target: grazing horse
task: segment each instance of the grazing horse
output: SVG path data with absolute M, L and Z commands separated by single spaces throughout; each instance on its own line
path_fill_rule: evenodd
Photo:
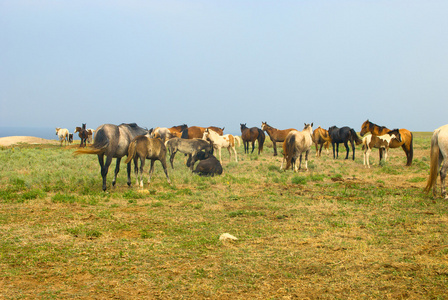
M 112 185 L 115 186 L 117 175 L 119 171 L 121 158 L 128 154 L 128 148 L 131 141 L 137 136 L 147 134 L 149 130 L 139 127 L 136 123 L 124 124 L 119 125 L 107 124 L 103 124 L 97 128 L 93 144 L 86 148 L 79 149 L 74 152 L 75 155 L 84 154 L 94 154 L 98 155 L 98 159 L 101 169 L 101 174 L 103 181 L 102 190 L 106 191 L 106 179 L 109 167 L 113 158 L 116 158 L 116 166 Z M 127 184 L 131 186 L 131 180 L 130 176 L 131 170 L 131 166 L 129 162 L 127 165 Z M 106 155 L 106 161 L 104 164 L 104 155 Z
M 192 126 L 183 131 L 181 137 L 185 139 L 190 139 L 197 138 L 202 139 L 204 132 L 206 128 L 197 126 Z M 209 126 L 208 129 L 211 129 L 216 132 L 220 135 L 223 135 L 224 128 L 220 128 L 215 126 Z
M 156 127 L 151 134 L 152 139 L 153 138 L 159 138 L 163 141 L 161 142 L 167 142 L 165 141 L 174 137 L 181 137 L 182 133 L 182 131 L 188 128 L 188 126 L 184 124 L 184 125 L 175 126 L 170 128 L 162 127 Z
M 273 144 L 274 151 L 274 155 L 272 156 L 277 156 L 277 151 L 276 142 L 283 142 L 290 131 L 297 130 L 292 128 L 281 130 L 275 129 L 277 128 L 272 127 L 265 122 L 262 122 L 261 130 L 262 128 L 262 130 L 267 132 Z
M 213 149 L 212 145 L 208 142 L 201 139 L 185 139 L 176 137 L 167 141 L 165 144 L 170 153 L 170 162 L 173 169 L 174 169 L 173 163 L 175 155 L 178 151 L 183 153 L 188 154 L 189 158 L 188 157 L 187 165 L 192 171 L 197 158 L 196 156 L 198 152 L 203 150 L 208 153 L 213 154 Z
M 255 146 L 255 141 L 258 140 L 258 154 L 260 154 L 263 150 L 263 145 L 265 140 L 265 136 L 264 131 L 256 127 L 249 128 L 247 127 L 245 122 L 245 124 L 240 124 L 241 134 L 242 132 L 241 139 L 243 140 L 244 148 L 245 153 L 249 153 L 249 142 L 253 143 L 252 144 L 252 152 L 250 153 L 253 153 Z
M 82 127 L 76 127 L 75 131 L 73 132 L 75 133 L 79 132 L 78 135 L 79 136 L 81 140 L 80 147 L 86 147 L 87 143 L 88 135 L 88 131 L 86 129 L 86 124 L 84 123 L 83 122 Z
M 393 139 L 401 141 L 401 136 L 398 129 L 391 130 L 387 134 L 380 136 L 366 135 L 368 136 L 363 137 L 362 142 L 363 156 L 364 160 L 363 161 L 363 165 L 370 169 L 369 156 L 372 149 L 373 148 L 385 149 L 384 161 L 387 162 L 387 156 L 390 145 Z M 380 164 L 381 162 L 381 156 L 380 158 Z
M 224 148 L 223 147 L 228 149 L 229 155 L 229 160 L 231 160 L 231 154 L 232 156 L 230 149 L 232 149 L 235 155 L 235 162 L 238 162 L 237 157 L 237 153 L 235 147 L 235 139 L 233 135 L 229 134 L 224 135 L 222 136 L 212 130 L 207 128 L 204 132 L 203 136 L 203 140 L 207 140 L 212 142 L 214 149 L 217 149 L 219 153 L 219 160 L 222 165 L 221 148 Z M 239 144 L 239 139 L 237 139 L 237 140 Z
M 151 166 L 150 166 L 148 183 L 150 183 L 151 177 L 154 170 L 154 164 L 156 160 L 160 161 L 163 167 L 168 183 L 172 183 L 171 182 L 168 175 L 166 163 L 166 158 L 167 150 L 164 144 L 160 139 L 156 138 L 150 138 L 145 135 L 141 135 L 134 138 L 131 142 L 128 148 L 128 157 L 125 162 L 128 164 L 134 158 L 134 168 L 136 179 L 136 184 L 143 188 L 143 170 L 145 163 L 146 159 L 151 159 Z M 140 168 L 138 168 L 138 160 L 140 160 Z
M 390 145 L 390 148 L 396 148 L 401 146 L 405 153 L 407 158 L 406 166 L 410 166 L 412 164 L 413 156 L 413 133 L 406 129 L 399 129 L 401 137 L 401 142 L 396 141 L 398 140 L 393 140 Z M 371 132 L 371 134 L 376 136 L 383 135 L 390 131 L 389 129 L 383 126 L 379 126 L 367 120 L 362 124 L 360 135 L 362 136 L 368 132 Z M 382 151 L 380 148 L 380 157 L 382 157 Z
M 313 144 L 312 135 L 313 130 L 312 129 L 313 123 L 309 124 L 305 124 L 303 131 L 291 131 L 287 136 L 283 144 L 284 156 L 280 170 L 283 168 L 283 164 L 286 160 L 286 165 L 285 170 L 288 170 L 291 165 L 293 170 L 295 172 L 301 169 L 302 159 L 302 155 L 305 151 L 305 170 L 308 170 L 307 165 L 308 157 L 312 144 Z M 299 156 L 300 158 L 299 167 L 297 167 L 296 161 Z
M 67 145 L 68 140 L 69 136 L 69 132 L 68 129 L 56 128 L 56 134 L 58 137 L 62 147 L 62 144 L 65 140 L 65 145 Z
M 436 194 L 436 183 L 438 174 L 440 173 L 441 189 L 441 195 L 448 201 L 448 197 L 446 194 L 445 185 L 445 181 L 447 173 L 448 167 L 448 124 L 435 130 L 431 139 L 430 158 L 430 172 L 425 189 L 425 192 L 429 192 L 432 187 L 434 197 Z
M 319 126 L 319 127 L 314 130 L 312 135 L 314 144 L 315 144 L 316 150 L 316 157 L 320 157 L 321 155 L 322 148 L 324 145 L 328 155 L 328 149 L 331 142 L 331 138 L 330 137 L 327 130 L 324 129 Z M 320 146 L 320 147 L 317 146 L 321 145 Z
M 329 137 L 330 135 L 333 151 L 333 155 L 334 159 L 338 157 L 338 153 L 339 143 L 343 143 L 346 149 L 346 155 L 345 159 L 348 159 L 349 154 L 349 150 L 348 143 L 350 141 L 352 147 L 353 157 L 353 161 L 355 158 L 355 147 L 354 142 L 358 145 L 362 143 L 362 140 L 358 136 L 355 131 L 351 128 L 346 126 L 341 128 L 335 127 L 337 126 L 333 126 L 328 129 Z M 334 148 L 336 143 L 336 149 Z

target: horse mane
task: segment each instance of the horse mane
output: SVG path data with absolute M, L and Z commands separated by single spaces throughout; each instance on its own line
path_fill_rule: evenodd
M 368 121 L 369 123 L 369 129 L 373 130 L 375 127 L 379 128 L 380 133 L 383 130 L 388 129 L 388 128 L 384 126 L 380 126 L 372 122 Z

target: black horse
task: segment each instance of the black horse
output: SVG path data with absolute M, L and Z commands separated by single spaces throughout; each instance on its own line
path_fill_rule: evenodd
M 117 175 L 119 171 L 121 158 L 128 154 L 128 148 L 131 141 L 137 136 L 147 134 L 149 130 L 139 127 L 136 123 L 124 124 L 118 125 L 108 124 L 104 124 L 98 127 L 95 132 L 96 132 L 93 143 L 90 147 L 78 149 L 74 154 L 76 155 L 83 154 L 94 154 L 98 155 L 98 160 L 101 167 L 101 173 L 103 181 L 102 190 L 106 191 L 106 179 L 109 167 L 113 158 L 116 158 L 116 165 L 114 177 L 112 184 L 114 186 L 116 182 Z M 127 165 L 127 173 L 128 177 L 127 184 L 131 186 L 131 164 L 130 161 Z M 106 161 L 104 164 L 104 155 L 106 155 Z
M 348 143 L 350 141 L 352 149 L 353 155 L 353 161 L 355 158 L 355 147 L 354 143 L 356 142 L 356 146 L 362 143 L 362 140 L 359 138 L 354 129 L 346 126 L 341 128 L 335 127 L 337 126 L 333 126 L 328 129 L 329 136 L 331 137 L 331 141 L 333 150 L 333 157 L 336 158 L 338 157 L 338 153 L 339 143 L 343 143 L 346 149 L 346 155 L 345 159 L 348 159 L 349 154 L 349 150 Z M 336 149 L 334 148 L 336 143 Z
M 263 151 L 263 147 L 265 139 L 265 135 L 264 131 L 259 128 L 255 127 L 248 128 L 245 122 L 244 124 L 240 124 L 241 133 L 241 139 L 243 140 L 244 148 L 245 153 L 249 153 L 249 143 L 252 143 L 252 149 L 251 153 L 253 153 L 255 148 L 255 141 L 258 140 L 258 154 L 259 154 Z

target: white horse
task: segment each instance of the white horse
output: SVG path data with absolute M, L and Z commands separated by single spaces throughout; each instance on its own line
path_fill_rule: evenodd
M 305 170 L 308 171 L 307 165 L 308 157 L 313 141 L 312 137 L 313 129 L 312 130 L 313 123 L 309 124 L 305 124 L 303 131 L 291 131 L 287 136 L 283 144 L 284 156 L 280 170 L 283 169 L 283 164 L 286 160 L 286 164 L 285 171 L 292 165 L 294 172 L 296 172 L 301 169 L 302 159 L 302 155 L 305 151 Z M 299 156 L 300 158 L 299 167 L 297 167 L 296 160 Z
M 432 137 L 431 141 L 430 158 L 430 174 L 424 191 L 429 192 L 432 187 L 434 197 L 436 193 L 436 183 L 440 167 L 441 191 L 441 195 L 446 199 L 448 199 L 445 188 L 445 179 L 447 174 L 448 166 L 448 124 L 435 130 Z
M 213 144 L 214 149 L 217 149 L 219 153 L 219 160 L 222 165 L 221 150 L 222 147 L 227 148 L 229 152 L 230 160 L 232 155 L 230 149 L 232 149 L 235 155 L 235 162 L 238 162 L 237 158 L 237 154 L 235 146 L 235 140 L 237 140 L 239 144 L 238 146 L 240 146 L 240 138 L 236 139 L 233 135 L 229 134 L 224 135 L 222 136 L 220 135 L 216 132 L 208 128 L 205 128 L 203 136 L 203 140 L 208 140 L 212 142 Z
M 64 140 L 66 146 L 68 141 L 69 135 L 69 130 L 65 128 L 64 129 L 58 128 L 56 128 L 56 135 L 58 135 L 59 140 L 61 143 L 61 147 Z
M 386 163 L 389 148 L 392 140 L 395 139 L 399 142 L 401 142 L 401 136 L 398 129 L 390 131 L 386 134 L 380 136 L 368 135 L 362 138 L 363 161 L 363 165 L 370 169 L 369 157 L 373 147 L 374 148 L 384 149 L 384 160 Z M 381 156 L 380 159 L 381 162 Z

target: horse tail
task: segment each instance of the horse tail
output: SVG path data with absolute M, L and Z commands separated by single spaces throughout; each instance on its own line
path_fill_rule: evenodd
M 362 141 L 357 134 L 355 130 L 351 128 L 350 131 L 351 135 L 353 138 L 356 144 L 356 145 L 360 145 L 362 142 Z
M 241 141 L 240 137 L 236 135 L 235 134 L 234 138 L 237 142 L 238 140 L 238 147 L 240 147 L 242 142 Z
M 258 131 L 258 138 L 257 138 L 259 145 L 259 152 L 262 152 L 263 151 L 263 147 L 265 139 L 265 135 L 264 131 L 258 128 L 257 127 Z
M 134 139 L 129 145 L 128 150 L 128 156 L 125 162 L 127 164 L 133 159 L 136 153 L 136 148 L 137 140 Z
M 409 152 L 408 159 L 407 164 L 408 166 L 412 164 L 413 156 L 413 135 L 411 131 L 410 135 L 411 133 L 411 139 Z
M 291 135 L 289 139 L 287 138 L 284 143 L 284 148 L 286 152 L 285 154 L 286 164 L 285 170 L 288 170 L 291 165 L 292 161 L 294 148 L 295 144 L 295 135 Z
M 93 154 L 100 155 L 104 153 L 109 144 L 109 140 L 104 131 L 99 129 L 95 135 L 95 136 L 93 144 L 89 147 L 77 149 L 74 153 L 74 155 L 87 154 Z
M 424 191 L 428 193 L 435 184 L 437 179 L 439 166 L 439 161 L 440 149 L 438 143 L 438 137 L 439 131 L 438 131 L 433 134 L 432 140 L 431 138 L 430 159 L 430 173 L 428 178 L 426 187 L 425 187 Z

